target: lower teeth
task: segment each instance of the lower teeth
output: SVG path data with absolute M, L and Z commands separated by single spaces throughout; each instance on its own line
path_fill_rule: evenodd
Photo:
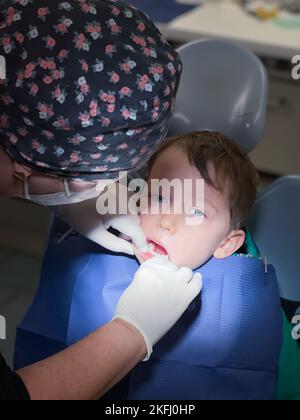
M 155 249 L 155 245 L 151 243 L 150 245 L 149 243 L 149 253 L 153 255 L 154 256 L 160 256 L 161 254 L 156 252 Z
M 150 252 L 153 256 L 159 256 L 162 255 L 156 252 L 152 252 L 154 251 Z

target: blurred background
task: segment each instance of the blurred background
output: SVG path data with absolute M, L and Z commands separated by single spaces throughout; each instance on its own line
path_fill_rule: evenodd
M 174 46 L 178 47 L 192 40 L 204 38 L 213 38 L 231 40 L 251 50 L 261 58 L 267 69 L 270 84 L 267 123 L 262 142 L 250 155 L 261 175 L 261 189 L 280 176 L 300 174 L 300 145 L 299 141 L 300 131 L 300 81 L 292 80 L 292 57 L 300 53 L 300 0 L 239 1 L 221 0 L 132 0 L 131 3 L 147 13 L 158 25 L 162 32 Z M 50 211 L 19 200 L 10 200 L 0 199 L 0 284 L 1 288 L 0 299 L 0 314 L 5 315 L 8 321 L 8 339 L 5 344 L 6 354 L 11 362 L 11 350 L 14 338 L 14 328 L 31 299 L 37 284 L 45 241 L 49 225 Z

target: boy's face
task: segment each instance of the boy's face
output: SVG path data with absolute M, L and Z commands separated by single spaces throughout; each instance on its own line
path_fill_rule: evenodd
M 193 191 L 193 198 L 189 197 L 189 202 L 182 208 L 191 209 L 187 214 L 168 214 L 161 212 L 157 214 L 141 214 L 141 226 L 149 240 L 161 246 L 154 248 L 156 252 L 161 253 L 165 250 L 171 261 L 179 267 L 187 266 L 193 269 L 198 268 L 210 259 L 212 255 L 218 258 L 225 258 L 235 252 L 244 242 L 244 231 L 230 231 L 230 212 L 227 192 L 221 193 L 205 183 L 204 188 L 204 202 L 196 202 L 196 191 Z M 151 180 L 156 179 L 160 180 L 165 179 L 170 180 L 179 179 L 183 182 L 187 179 L 196 180 L 202 178 L 196 167 L 191 165 L 184 151 L 175 147 L 171 147 L 163 152 L 156 160 L 149 175 L 148 183 L 149 193 L 149 201 L 160 202 L 164 200 L 159 191 L 151 191 Z M 192 216 L 202 223 L 190 225 L 186 223 L 187 218 Z M 208 166 L 210 175 L 213 179 L 214 172 L 212 166 Z M 141 258 L 146 259 L 151 255 L 143 254 Z M 171 202 L 173 194 L 171 191 Z

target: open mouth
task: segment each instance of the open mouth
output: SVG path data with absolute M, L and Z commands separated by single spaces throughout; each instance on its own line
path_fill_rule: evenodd
M 139 254 L 142 258 L 145 261 L 156 256 L 167 256 L 168 254 L 165 248 L 155 242 L 151 240 L 148 240 L 149 249 L 148 252 L 145 253 L 139 252 Z
M 168 253 L 165 248 L 161 245 L 149 239 L 147 241 L 149 248 L 147 252 L 142 252 L 135 247 L 134 247 L 136 255 L 136 256 L 141 264 L 142 263 L 153 257 L 158 256 L 168 256 Z M 129 241 L 131 244 L 132 242 L 131 238 L 126 235 L 122 234 L 121 233 L 120 238 Z

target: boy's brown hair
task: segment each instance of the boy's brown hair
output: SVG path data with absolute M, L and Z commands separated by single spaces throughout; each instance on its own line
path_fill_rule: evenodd
M 205 182 L 210 186 L 214 187 L 219 192 L 223 193 L 228 185 L 229 189 L 229 204 L 232 230 L 240 229 L 248 216 L 252 207 L 255 203 L 259 178 L 258 173 L 249 157 L 235 141 L 220 133 L 205 131 L 201 131 L 175 137 L 171 137 L 165 140 L 150 161 L 148 167 L 150 171 L 155 161 L 162 152 L 172 147 L 176 147 L 180 148 L 187 153 L 190 163 L 197 168 Z M 216 174 L 216 179 L 212 181 L 208 168 L 208 163 L 212 163 Z

